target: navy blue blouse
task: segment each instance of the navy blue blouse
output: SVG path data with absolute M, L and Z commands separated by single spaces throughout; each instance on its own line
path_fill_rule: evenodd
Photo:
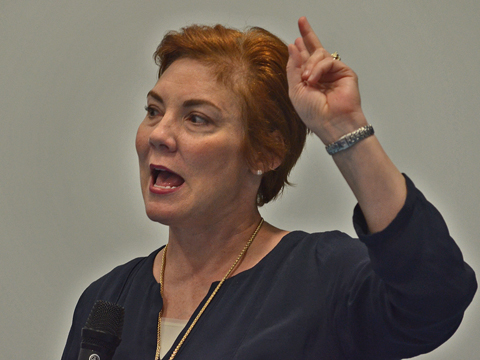
M 405 205 L 391 224 L 382 232 L 368 236 L 366 224 L 358 205 L 354 212 L 354 223 L 359 240 L 337 231 L 311 234 L 296 230 L 285 236 L 273 250 L 254 267 L 236 275 L 226 281 L 196 325 L 177 355 L 178 360 L 207 359 L 274 360 L 400 359 L 431 351 L 449 338 L 459 326 L 465 310 L 471 301 L 477 286 L 473 270 L 464 262 L 460 250 L 450 236 L 442 217 L 407 178 L 408 195 Z M 121 342 L 114 356 L 114 360 L 154 360 L 155 355 L 158 314 L 162 306 L 159 284 L 155 280 L 152 270 L 154 259 L 160 248 L 147 257 L 135 259 L 115 269 L 89 286 L 78 301 L 62 360 L 77 360 L 83 327 L 96 299 L 116 302 L 125 307 L 125 323 Z M 213 283 L 204 302 L 218 283 Z M 193 320 L 202 303 L 189 321 Z M 173 348 L 183 335 L 184 328 Z

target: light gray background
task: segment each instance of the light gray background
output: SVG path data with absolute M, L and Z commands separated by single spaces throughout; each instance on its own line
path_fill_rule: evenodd
M 220 23 L 242 28 L 248 24 L 266 27 L 289 43 L 297 36 L 296 19 L 306 14 L 328 50 L 337 50 L 359 75 L 364 108 L 382 143 L 399 168 L 408 174 L 442 212 L 469 263 L 480 271 L 478 158 L 480 129 L 478 96 L 480 92 L 479 25 L 480 2 L 476 0 L 341 1 L 270 1 L 264 0 L 156 1 L 42 0 L 30 1 L 0 0 L 0 317 L 0 359 L 60 359 L 76 301 L 85 287 L 114 266 L 150 252 L 166 242 L 166 228 L 150 222 L 145 216 L 139 186 L 134 140 L 136 129 L 144 115 L 145 94 L 155 84 L 156 68 L 150 56 L 165 32 L 192 23 Z M 292 177 L 297 186 L 287 190 L 282 199 L 261 210 L 267 220 L 282 228 L 315 231 L 341 229 L 353 235 L 351 212 L 355 201 L 319 141 L 312 137 Z M 462 326 L 447 344 L 420 359 L 477 359 L 480 352 L 480 301 L 478 295 L 467 312 Z

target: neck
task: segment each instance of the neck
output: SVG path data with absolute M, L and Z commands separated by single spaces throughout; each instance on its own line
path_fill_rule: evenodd
M 261 219 L 260 215 L 257 211 L 246 216 L 232 218 L 224 217 L 219 221 L 208 223 L 204 222 L 201 226 L 194 226 L 190 223 L 185 226 L 179 226 L 171 225 L 169 229 L 169 235 L 167 259 L 169 273 L 173 275 L 177 281 L 199 276 L 209 278 L 225 272 L 231 265 L 255 230 Z
M 250 221 L 237 222 L 236 226 L 229 227 L 223 223 L 213 230 L 196 233 L 184 230 L 178 231 L 177 227 L 171 227 L 168 248 L 166 252 L 165 267 L 163 282 L 165 289 L 162 295 L 164 302 L 163 308 L 164 316 L 173 318 L 186 319 L 190 317 L 206 294 L 212 283 L 221 280 L 232 266 L 255 231 L 260 222 L 260 215 L 257 219 L 250 219 Z M 228 277 L 233 276 L 254 266 L 273 249 L 287 232 L 264 223 L 241 260 Z M 165 249 L 157 255 L 154 264 L 153 272 L 157 282 L 161 282 L 162 260 Z
M 169 241 L 169 255 L 170 263 L 183 263 L 182 268 L 189 269 L 194 273 L 199 273 L 213 269 L 218 270 L 231 263 L 238 255 L 259 224 L 261 218 L 258 214 L 248 219 L 244 219 L 240 222 L 229 223 L 224 221 L 211 226 L 206 226 L 200 229 L 170 228 Z

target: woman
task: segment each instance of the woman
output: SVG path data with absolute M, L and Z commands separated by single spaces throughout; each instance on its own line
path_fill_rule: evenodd
M 125 324 L 121 343 L 114 359 L 397 359 L 430 351 L 452 336 L 477 288 L 473 271 L 465 264 L 440 215 L 407 178 L 403 176 L 386 156 L 362 112 L 356 75 L 348 66 L 325 50 L 305 18 L 299 19 L 300 38 L 287 48 L 279 39 L 258 27 L 243 33 L 230 29 L 193 26 L 166 35 L 154 56 L 160 67 L 158 81 L 147 97 L 147 115 L 138 130 L 136 144 L 140 166 L 141 185 L 148 218 L 169 226 L 168 245 L 146 257 L 122 265 L 92 284 L 79 299 L 63 359 L 77 359 L 81 330 L 96 299 L 116 302 L 125 307 Z M 288 232 L 263 222 L 257 208 L 275 198 L 287 182 L 287 176 L 301 153 L 307 128 L 320 137 L 358 200 L 354 220 L 360 241 L 339 232 L 308 234 L 300 231 Z

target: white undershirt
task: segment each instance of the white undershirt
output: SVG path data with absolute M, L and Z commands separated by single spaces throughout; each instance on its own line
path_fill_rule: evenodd
M 160 358 L 163 358 L 170 349 L 180 333 L 187 324 L 188 320 L 165 318 L 162 317 L 161 322 L 161 339 Z

